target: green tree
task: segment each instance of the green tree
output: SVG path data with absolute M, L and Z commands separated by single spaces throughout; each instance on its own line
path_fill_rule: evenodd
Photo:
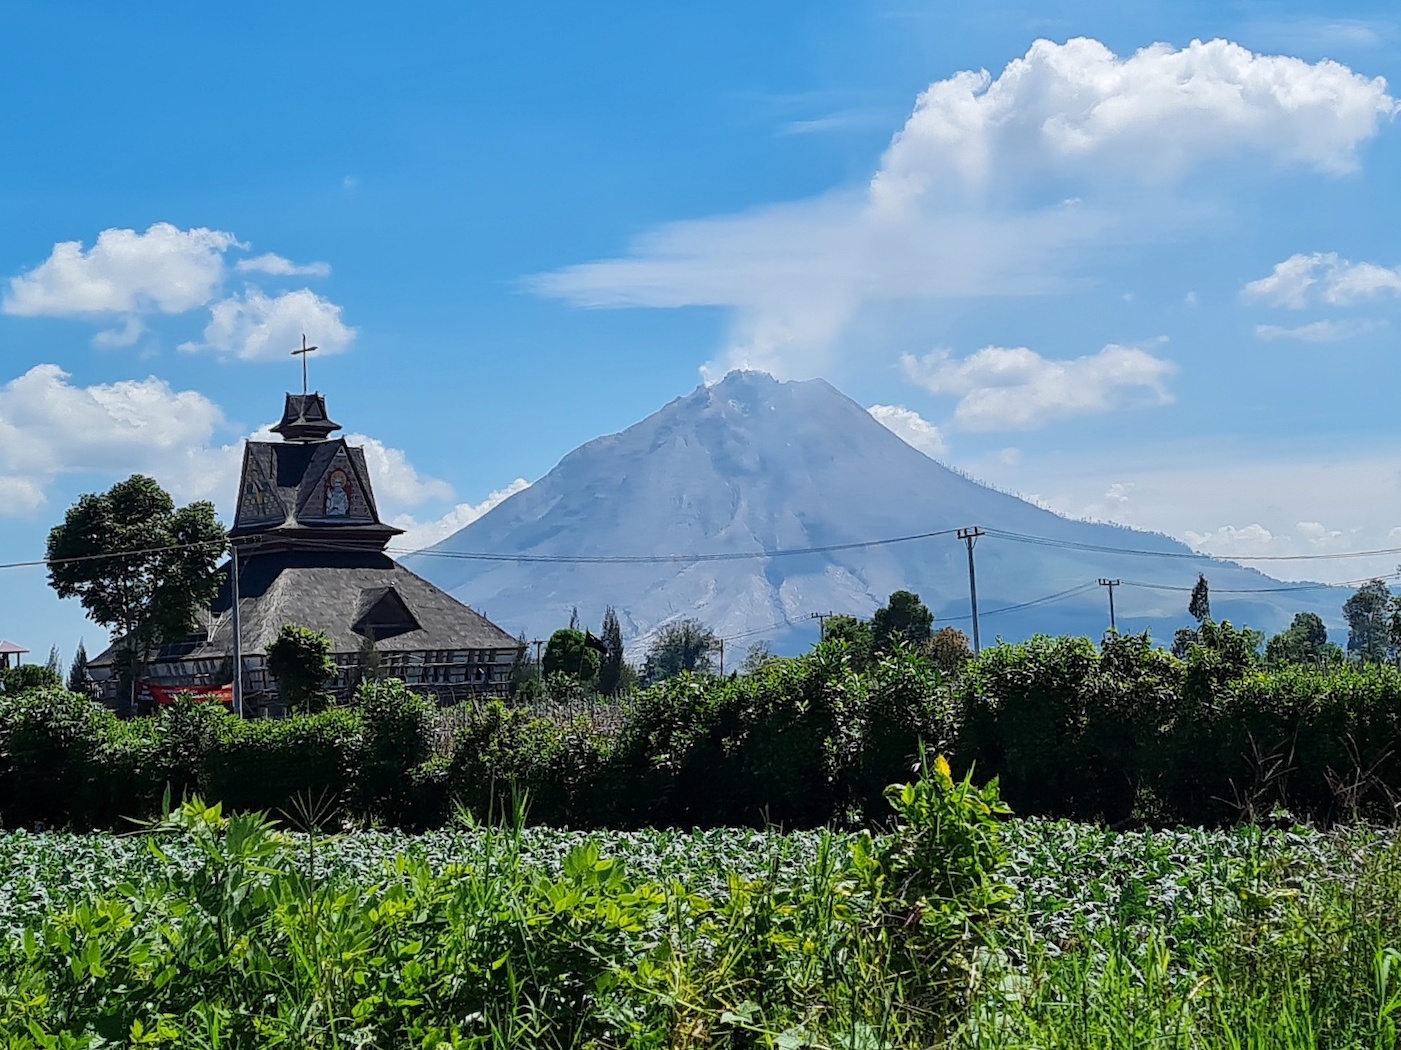
M 46 557 L 51 585 L 62 598 L 77 597 L 93 621 L 114 631 L 119 658 L 119 672 L 134 699 L 135 682 L 151 652 L 162 643 L 185 636 L 195 628 L 199 612 L 208 607 L 222 582 L 217 567 L 228 541 L 211 502 L 199 501 L 177 509 L 170 496 L 150 477 L 135 475 L 104 493 L 83 495 L 49 533 Z
M 623 646 L 620 623 L 613 606 L 608 606 L 605 611 L 602 623 L 602 640 L 607 648 L 607 652 L 602 654 L 598 682 L 599 692 L 608 697 L 617 696 L 621 690 L 623 674 Z
M 61 657 L 57 645 L 52 645 L 47 660 L 44 666 L 52 674 L 61 678 L 60 665 L 61 667 Z
M 597 681 L 600 667 L 600 654 L 586 645 L 584 632 L 575 629 L 565 628 L 554 632 L 547 643 L 542 660 L 542 668 L 547 681 L 555 675 L 561 675 L 583 686 Z
M 1344 604 L 1342 612 L 1350 628 L 1346 651 L 1362 663 L 1386 663 L 1391 655 L 1391 633 L 1390 628 L 1392 596 L 1386 584 L 1380 579 L 1373 579 L 1362 585 Z
M 331 641 L 325 633 L 291 623 L 281 626 L 276 639 L 267 647 L 266 660 L 268 671 L 277 682 L 280 700 L 291 710 L 308 713 L 325 708 L 327 701 L 324 686 L 336 673 L 336 665 L 331 656 Z
M 1289 628 L 1270 639 L 1266 647 L 1266 660 L 1272 666 L 1281 666 L 1291 664 L 1304 664 L 1315 665 L 1325 660 L 1329 649 L 1326 626 L 1317 614 L 1305 612 L 1295 615 Z
M 1200 573 L 1198 580 L 1194 586 L 1189 601 L 1188 610 L 1190 615 L 1200 624 L 1211 618 L 1208 580 Z
M 823 632 L 823 641 L 840 641 L 846 644 L 849 662 L 855 670 L 867 670 L 872 663 L 874 646 L 871 624 L 854 616 L 843 614 L 827 618 Z
M 871 623 L 871 630 L 875 651 L 887 651 L 900 642 L 917 647 L 930 639 L 934 617 L 930 610 L 924 605 L 916 593 L 900 590 L 891 594 L 886 606 L 875 611 Z
M 63 688 L 63 678 L 56 672 L 43 665 L 33 664 L 25 664 L 0 671 L 0 683 L 4 693 L 12 695 L 19 693 Z
M 88 694 L 87 665 L 88 659 L 84 642 L 80 640 L 68 673 L 67 684 L 67 689 L 71 692 L 83 695 Z
M 686 618 L 661 627 L 647 650 L 644 677 L 647 682 L 662 681 L 684 672 L 707 672 L 713 670 L 712 652 L 717 642 L 715 634 L 698 619 Z

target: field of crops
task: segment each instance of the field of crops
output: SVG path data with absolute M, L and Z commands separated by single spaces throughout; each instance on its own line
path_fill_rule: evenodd
M 1396 1047 L 1401 1010 L 1401 854 L 1391 835 L 1366 829 L 1112 832 L 1070 823 L 1011 820 L 1002 826 L 1010 901 L 984 929 L 967 929 L 969 965 L 941 984 L 863 943 L 876 930 L 842 917 L 862 907 L 852 876 L 871 840 L 825 833 L 655 832 L 586 836 L 557 830 L 468 828 L 416 836 L 363 832 L 334 836 L 269 836 L 252 823 L 220 824 L 207 813 L 155 837 L 11 833 L 0 838 L 0 1002 L 9 1046 L 746 1046 L 864 1048 L 927 1045 L 982 1047 Z M 930 987 L 957 1009 L 922 1024 Z M 169 989 L 190 980 L 199 1002 L 174 1012 Z M 892 1000 L 919 1003 L 914 1014 L 889 1011 Z

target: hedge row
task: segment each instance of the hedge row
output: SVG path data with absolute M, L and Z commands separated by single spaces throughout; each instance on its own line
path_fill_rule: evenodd
M 493 703 L 462 719 L 448 752 L 433 754 L 435 712 L 397 681 L 370 683 L 352 707 L 279 721 L 239 721 L 216 709 L 180 704 L 154 717 L 123 722 L 70 693 L 48 688 L 0 698 L 0 824 L 108 827 L 159 814 L 165 796 L 201 795 L 236 810 L 261 810 L 324 823 L 347 819 L 413 828 L 439 825 L 459 814 L 497 820 L 524 803 L 532 821 L 580 827 L 817 825 L 878 819 L 884 785 L 907 778 L 922 744 L 952 755 L 957 767 L 1001 778 L 1003 795 L 1018 813 L 1093 820 L 1219 824 L 1285 810 L 1316 820 L 1361 816 L 1394 819 L 1401 796 L 1401 671 L 1380 667 L 1260 671 L 1240 632 L 1213 624 L 1185 661 L 1152 647 L 1146 637 L 1044 638 L 989 649 L 950 681 L 917 652 L 903 652 L 856 672 L 842 643 L 826 643 L 804 657 L 770 662 L 751 675 L 727 679 L 683 675 L 638 694 L 615 734 L 605 735 L 584 720 L 568 725 Z

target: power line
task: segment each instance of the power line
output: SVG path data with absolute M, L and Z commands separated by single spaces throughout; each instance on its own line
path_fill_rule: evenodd
M 561 564 L 645 564 L 690 563 L 747 560 L 835 552 L 885 546 L 928 539 L 954 534 L 959 530 L 949 529 L 875 540 L 797 548 L 736 552 L 724 552 L 700 554 L 638 555 L 540 555 L 426 550 L 410 551 L 400 548 L 386 548 L 389 553 L 432 557 L 499 562 Z
M 1371 550 L 1312 554 L 1278 555 L 1216 555 L 1200 552 L 1164 551 L 1117 547 L 1017 533 L 989 527 L 987 533 L 1010 541 L 1097 553 L 1186 559 L 1228 561 L 1317 561 L 1401 555 L 1401 547 Z
M 0 570 L 7 569 L 38 567 L 91 561 L 130 558 L 172 551 L 191 549 L 216 545 L 222 547 L 227 545 L 228 540 L 207 540 L 183 544 L 108 553 L 6 563 L 0 563 Z

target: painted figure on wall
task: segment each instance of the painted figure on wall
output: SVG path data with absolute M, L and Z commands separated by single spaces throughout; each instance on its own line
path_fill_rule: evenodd
M 344 470 L 336 469 L 331 472 L 327 480 L 327 484 L 324 510 L 326 517 L 337 516 L 345 516 L 349 513 L 351 484 Z

